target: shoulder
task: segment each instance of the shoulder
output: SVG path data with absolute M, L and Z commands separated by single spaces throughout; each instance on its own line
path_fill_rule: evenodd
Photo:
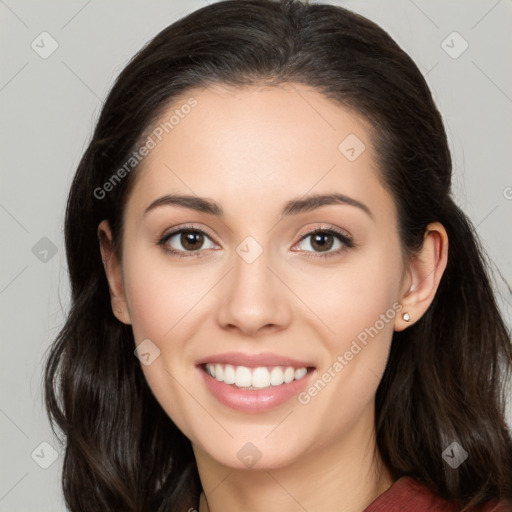
M 422 483 L 408 476 L 404 476 L 399 479 L 386 491 L 382 494 L 367 507 L 363 512 L 401 512 L 405 510 L 413 510 L 416 512 L 461 512 L 460 508 L 452 503 L 436 495 Z M 467 512 L 512 512 L 512 505 L 494 500 L 483 505 L 468 509 Z

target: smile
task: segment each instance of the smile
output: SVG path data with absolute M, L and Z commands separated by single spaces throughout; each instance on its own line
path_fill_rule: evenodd
M 196 367 L 207 391 L 219 403 L 233 410 L 245 413 L 263 413 L 278 407 L 289 402 L 296 397 L 311 383 L 317 374 L 316 367 L 305 361 L 298 361 L 288 358 L 271 355 L 247 356 L 240 354 L 225 354 L 207 358 L 197 362 Z
M 242 389 L 263 389 L 284 384 L 289 384 L 295 380 L 299 380 L 305 377 L 308 372 L 306 367 L 295 368 L 291 366 L 275 366 L 267 367 L 265 366 L 250 368 L 243 366 L 236 366 L 229 364 L 209 364 L 204 364 L 204 368 L 207 373 L 218 381 Z

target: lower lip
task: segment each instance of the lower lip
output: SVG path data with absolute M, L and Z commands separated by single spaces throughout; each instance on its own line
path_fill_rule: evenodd
M 262 412 L 275 408 L 296 396 L 306 387 L 315 370 L 309 371 L 303 378 L 277 386 L 271 386 L 267 388 L 250 390 L 251 389 L 243 389 L 218 381 L 207 373 L 202 367 L 198 367 L 206 386 L 213 396 L 223 404 L 233 409 L 244 412 L 251 412 L 255 413 Z

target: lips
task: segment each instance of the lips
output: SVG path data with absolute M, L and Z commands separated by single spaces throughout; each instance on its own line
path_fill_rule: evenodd
M 315 368 L 311 361 L 299 360 L 271 353 L 251 354 L 245 354 L 232 352 L 209 356 L 198 360 L 196 365 L 199 370 L 206 387 L 217 400 L 228 407 L 244 412 L 262 412 L 277 407 L 291 399 L 307 386 L 316 373 Z
M 250 368 L 263 367 L 275 367 L 275 366 L 299 368 L 311 368 L 315 366 L 311 361 L 303 361 L 271 353 L 249 354 L 231 352 L 213 355 L 201 359 L 196 362 L 197 366 L 208 364 L 228 364 L 234 366 L 242 366 Z

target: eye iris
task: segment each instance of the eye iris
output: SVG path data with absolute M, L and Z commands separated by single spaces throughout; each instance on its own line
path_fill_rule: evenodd
M 192 232 L 184 232 L 181 234 L 180 241 L 182 245 L 185 249 L 191 250 L 195 250 L 203 245 L 204 241 L 204 237 L 201 233 L 197 232 Z
M 322 234 L 319 233 L 312 235 L 312 244 L 311 242 L 312 247 L 316 249 L 319 248 L 320 251 L 327 251 L 332 248 L 333 244 L 333 236 L 329 234 Z M 330 239 L 326 242 L 325 240 L 326 238 Z

